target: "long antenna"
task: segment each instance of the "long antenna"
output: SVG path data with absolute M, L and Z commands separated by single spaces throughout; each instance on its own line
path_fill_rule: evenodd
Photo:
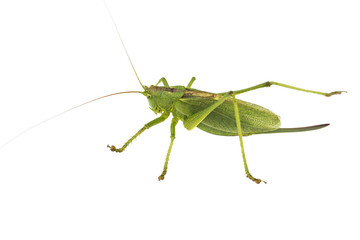
M 26 129 L 15 136 L 0 146 L 0 149 L 4 148 L 7 145 L 16 139 L 32 129 L 42 124 L 60 116 L 70 111 L 90 103 L 98 100 L 104 98 L 120 94 L 129 93 L 143 93 L 139 91 L 127 91 L 125 92 L 120 92 L 107 95 L 100 97 L 94 99 L 81 104 L 64 111 L 44 120 Z M 144 90 L 146 90 L 144 86 L 141 82 L 136 71 L 129 55 L 126 48 L 119 31 L 115 21 L 107 4 L 105 0 L 103 0 L 103 2 L 114 25 L 119 38 L 120 38 L 121 42 L 129 61 L 134 72 L 140 84 Z
M 133 70 L 140 84 L 144 90 L 146 90 L 144 86 L 141 82 L 136 71 L 129 55 L 122 38 L 117 26 L 117 25 L 109 8 L 105 0 L 103 0 L 103 2 L 112 21 L 114 25 L 118 36 L 121 42 L 127 56 Z
M 55 115 L 36 124 L 26 129 L 15 136 L 0 146 L 0 149 L 4 148 L 7 145 L 16 139 L 32 129 L 39 126 L 40 125 L 51 120 L 60 116 L 70 111 L 80 107 L 82 106 L 98 100 L 104 98 L 120 94 L 129 93 L 143 93 L 139 91 L 126 91 L 124 92 L 120 92 L 107 95 L 100 97 L 94 99 L 78 105 Z

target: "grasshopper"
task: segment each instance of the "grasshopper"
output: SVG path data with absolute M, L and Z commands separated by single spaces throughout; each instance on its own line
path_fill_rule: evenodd
M 239 138 L 243 162 L 245 170 L 246 176 L 253 181 L 258 184 L 264 181 L 251 175 L 246 160 L 243 141 L 243 136 L 247 136 L 255 134 L 290 132 L 300 132 L 320 129 L 330 124 L 323 124 L 305 127 L 291 128 L 280 128 L 280 117 L 267 109 L 258 105 L 236 99 L 236 95 L 273 85 L 279 86 L 290 89 L 317 94 L 329 97 L 333 95 L 340 94 L 346 91 L 335 91 L 328 93 L 304 89 L 277 82 L 266 82 L 244 89 L 219 93 L 214 93 L 198 90 L 191 87 L 196 78 L 192 77 L 186 87 L 182 86 L 170 86 L 165 78 L 161 78 L 156 84 L 149 87 L 143 85 L 134 67 L 113 17 L 105 1 L 105 6 L 114 25 L 118 35 L 132 68 L 137 79 L 144 91 L 142 92 L 131 91 L 131 93 L 140 93 L 147 98 L 151 109 L 156 114 L 161 114 L 159 117 L 147 123 L 121 147 L 117 148 L 113 145 L 106 145 L 112 152 L 123 152 L 133 140 L 146 130 L 166 120 L 172 113 L 172 119 L 170 127 L 170 144 L 167 153 L 162 173 L 158 178 L 159 181 L 164 179 L 167 172 L 169 159 L 175 138 L 175 128 L 180 119 L 183 123 L 184 127 L 188 130 L 192 130 L 196 127 L 208 133 L 221 136 L 238 136 Z M 129 93 L 129 92 L 114 93 L 116 94 Z M 161 82 L 163 86 L 158 86 Z
M 196 77 L 192 77 L 187 86 L 170 86 L 165 78 L 161 78 L 156 84 L 149 87 L 143 85 L 136 71 L 108 7 L 104 2 L 115 27 L 129 61 L 137 79 L 144 91 L 130 91 L 114 93 L 97 98 L 84 103 L 67 110 L 37 124 L 19 134 L 2 146 L 1 148 L 27 131 L 64 113 L 94 101 L 107 97 L 119 94 L 130 93 L 139 93 L 145 96 L 148 100 L 151 110 L 156 114 L 161 114 L 159 117 L 147 123 L 137 132 L 121 147 L 117 148 L 113 145 L 106 145 L 112 152 L 123 152 L 131 142 L 146 130 L 156 125 L 165 121 L 171 114 L 172 118 L 170 129 L 170 143 L 165 160 L 162 173 L 158 178 L 159 181 L 164 179 L 168 169 L 168 164 L 175 137 L 175 128 L 180 119 L 187 130 L 191 130 L 196 127 L 208 133 L 221 136 L 238 136 L 240 144 L 241 152 L 246 175 L 250 179 L 258 184 L 264 181 L 251 175 L 246 160 L 243 141 L 243 137 L 255 134 L 263 134 L 289 132 L 300 132 L 320 129 L 330 124 L 323 124 L 305 127 L 291 128 L 280 128 L 280 119 L 278 115 L 265 108 L 255 104 L 236 99 L 237 95 L 258 89 L 268 87 L 275 85 L 286 88 L 325 96 L 329 97 L 333 95 L 340 94 L 346 91 L 335 91 L 327 93 L 300 88 L 281 83 L 269 81 L 244 89 L 219 93 L 214 93 L 198 90 L 192 87 Z
M 156 85 L 152 85 L 148 87 L 141 84 L 140 79 L 139 81 L 144 90 L 141 94 L 147 97 L 151 110 L 156 114 L 161 114 L 159 117 L 147 123 L 120 148 L 108 145 L 111 151 L 116 152 L 123 152 L 133 140 L 146 130 L 166 120 L 172 113 L 172 119 L 170 129 L 170 145 L 168 149 L 162 173 L 158 178 L 159 181 L 164 179 L 167 172 L 169 159 L 175 137 L 175 128 L 179 120 L 183 121 L 183 125 L 187 130 L 191 130 L 196 127 L 208 133 L 223 136 L 239 136 L 241 150 L 246 176 L 253 181 L 257 183 L 266 182 L 258 178 L 253 177 L 249 171 L 245 155 L 243 141 L 243 136 L 247 136 L 255 134 L 290 132 L 299 132 L 319 129 L 327 126 L 330 124 L 324 124 L 305 127 L 293 128 L 280 128 L 280 117 L 269 110 L 261 106 L 240 100 L 235 98 L 236 95 L 258 89 L 275 85 L 300 91 L 323 95 L 328 97 L 336 94 L 340 94 L 344 91 L 336 91 L 328 93 L 321 92 L 303 89 L 276 82 L 266 82 L 247 88 L 239 90 L 220 93 L 212 93 L 191 88 L 196 78 L 194 76 L 186 87 L 182 86 L 170 86 L 165 78 L 161 78 Z M 158 86 L 161 82 L 163 86 Z

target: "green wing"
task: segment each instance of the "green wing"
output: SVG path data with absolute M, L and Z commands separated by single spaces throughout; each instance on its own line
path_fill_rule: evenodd
M 247 102 L 241 100 L 237 100 L 241 122 L 242 132 L 244 136 L 259 133 L 263 133 L 273 131 L 280 127 L 280 118 L 269 110 L 258 105 Z M 197 127 L 209 133 L 226 136 L 237 136 L 237 130 L 234 109 L 232 100 L 230 98 L 223 103 L 209 114 Z M 221 95 L 199 91 L 187 90 L 185 94 L 174 105 L 173 114 L 183 121 L 193 114 L 202 110 L 210 106 L 223 96 Z

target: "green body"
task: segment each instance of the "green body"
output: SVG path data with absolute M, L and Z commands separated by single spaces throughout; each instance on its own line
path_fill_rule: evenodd
M 184 122 L 188 119 L 188 117 L 212 105 L 217 101 L 222 98 L 223 95 L 185 88 L 181 86 L 177 86 L 169 88 L 154 86 L 150 86 L 147 90 L 151 95 L 152 97 L 148 98 L 151 109 L 156 113 L 165 112 L 172 112 L 173 116 L 178 118 Z M 241 120 L 242 135 L 246 136 L 254 134 L 269 132 L 276 130 L 280 127 L 280 117 L 269 110 L 258 105 L 236 99 Z M 212 134 L 224 136 L 238 136 L 238 131 L 237 129 L 233 103 L 230 98 L 225 101 L 202 120 L 197 126 L 199 129 Z
M 245 156 L 243 141 L 242 137 L 254 134 L 279 133 L 282 132 L 299 132 L 319 129 L 329 125 L 324 124 L 306 127 L 294 128 L 280 128 L 280 118 L 276 114 L 265 108 L 255 104 L 236 99 L 236 95 L 261 88 L 276 85 L 295 90 L 317 94 L 325 96 L 330 96 L 341 93 L 341 91 L 326 93 L 299 88 L 284 84 L 275 82 L 267 82 L 240 90 L 215 94 L 190 88 L 196 78 L 193 77 L 187 86 L 176 86 L 170 87 L 165 78 L 160 79 L 158 83 L 154 86 L 146 87 L 141 84 L 144 89 L 141 93 L 147 97 L 150 107 L 156 114 L 160 113 L 161 116 L 147 123 L 119 149 L 114 146 L 108 146 L 112 151 L 121 152 L 137 137 L 147 129 L 164 121 L 172 114 L 173 116 L 170 128 L 170 135 L 171 141 L 168 150 L 162 174 L 157 179 L 163 180 L 167 172 L 168 161 L 175 137 L 175 127 L 180 119 L 183 123 L 185 128 L 191 130 L 196 127 L 206 132 L 217 135 L 224 136 L 239 136 L 242 157 L 244 164 L 246 176 L 257 183 L 265 182 L 252 176 L 249 171 Z M 163 87 L 157 86 L 159 83 L 163 83 Z
M 240 143 L 241 150 L 246 176 L 256 183 L 265 182 L 260 179 L 255 178 L 250 174 L 245 156 L 243 140 L 242 137 L 254 134 L 260 134 L 286 132 L 297 132 L 321 129 L 329 124 L 324 124 L 306 127 L 281 129 L 279 117 L 267 109 L 257 105 L 236 99 L 234 96 L 250 91 L 265 87 L 269 87 L 275 85 L 294 90 L 317 94 L 329 97 L 335 94 L 339 94 L 343 91 L 338 91 L 327 93 L 304 89 L 276 82 L 266 82 L 244 89 L 215 94 L 190 88 L 195 80 L 194 76 L 186 86 L 170 86 L 165 78 L 161 78 L 155 86 L 146 87 L 141 82 L 138 76 L 118 30 L 117 31 L 120 39 L 132 68 L 144 92 L 139 92 L 148 98 L 150 107 L 156 114 L 161 112 L 161 116 L 147 123 L 120 148 L 108 145 L 111 151 L 118 152 L 123 152 L 133 140 L 146 130 L 166 120 L 172 112 L 173 116 L 170 127 L 170 142 L 162 174 L 157 179 L 163 180 L 167 171 L 169 158 L 175 137 L 175 128 L 179 120 L 183 121 L 184 127 L 189 130 L 197 127 L 202 130 L 209 133 L 222 136 L 238 136 Z M 163 87 L 156 86 L 162 82 Z M 115 93 L 121 94 L 126 92 Z

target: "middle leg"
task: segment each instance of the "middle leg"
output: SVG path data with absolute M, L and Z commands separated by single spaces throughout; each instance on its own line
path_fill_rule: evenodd
M 187 88 L 191 88 L 192 85 L 196 79 L 195 77 L 192 77 L 190 81 L 186 87 Z
M 175 128 L 179 120 L 178 118 L 174 117 L 173 117 L 170 128 L 171 132 L 171 137 L 170 135 L 171 140 L 169 148 L 167 154 L 163 170 L 162 174 L 158 177 L 158 180 L 164 180 L 164 178 L 167 172 L 167 168 L 169 159 L 173 144 L 175 137 Z

